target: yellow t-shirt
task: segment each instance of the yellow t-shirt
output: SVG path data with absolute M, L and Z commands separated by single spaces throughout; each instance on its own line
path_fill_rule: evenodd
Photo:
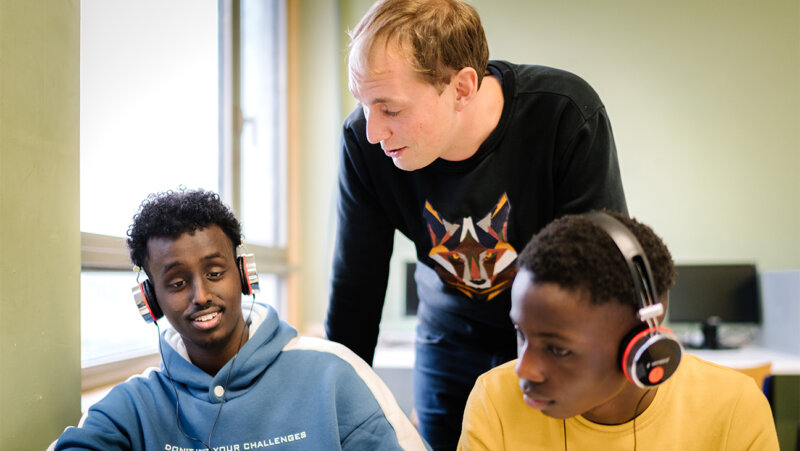
M 660 386 L 651 405 L 640 415 L 633 421 L 618 425 L 600 425 L 577 416 L 562 420 L 549 417 L 524 404 L 514 367 L 516 360 L 504 364 L 482 375 L 477 381 L 468 399 L 458 450 L 481 450 L 635 450 L 779 450 L 775 425 L 767 399 L 750 377 L 689 355 L 685 355 L 677 371 L 669 380 Z

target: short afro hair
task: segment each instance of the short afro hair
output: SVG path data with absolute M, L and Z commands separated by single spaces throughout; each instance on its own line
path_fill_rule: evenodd
M 221 200 L 218 194 L 200 189 L 196 190 L 169 191 L 150 194 L 141 204 L 127 233 L 127 243 L 130 253 L 131 262 L 144 270 L 150 276 L 147 266 L 149 257 L 147 245 L 150 239 L 156 237 L 175 239 L 187 232 L 192 233 L 197 230 L 213 225 L 218 225 L 230 239 L 235 255 L 236 249 L 242 242 L 241 225 L 231 210 Z
M 534 282 L 548 282 L 557 284 L 563 289 L 589 292 L 592 302 L 597 304 L 613 301 L 638 308 L 638 302 L 630 272 L 624 258 L 611 237 L 588 217 L 580 215 L 567 215 L 552 222 L 533 237 L 517 259 L 518 268 L 532 272 Z M 650 227 L 620 213 L 603 211 L 615 218 L 632 231 L 642 246 L 649 262 L 657 294 L 661 297 L 674 285 L 675 275 L 674 262 L 666 246 Z

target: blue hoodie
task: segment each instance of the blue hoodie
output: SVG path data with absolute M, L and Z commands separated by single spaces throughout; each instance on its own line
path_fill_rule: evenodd
M 177 427 L 175 388 L 179 394 L 180 426 L 186 434 L 207 442 L 213 426 L 211 449 L 229 451 L 260 450 L 359 450 L 427 449 L 425 444 L 400 408 L 389 390 L 368 365 L 343 346 L 321 339 L 297 336 L 296 330 L 278 318 L 276 310 L 269 306 L 255 303 L 251 316 L 250 337 L 236 356 L 213 377 L 191 363 L 180 336 L 171 328 L 164 331 L 160 337 L 163 350 L 162 369 L 152 368 L 114 387 L 105 398 L 93 405 L 81 420 L 78 427 L 68 427 L 51 447 L 57 450 L 78 448 L 103 450 L 118 449 L 186 451 L 207 450 L 206 446 L 185 436 Z M 165 369 L 165 363 L 174 383 L 174 389 Z M 214 425 L 223 397 L 224 401 L 219 417 Z M 235 365 L 226 384 L 231 363 Z

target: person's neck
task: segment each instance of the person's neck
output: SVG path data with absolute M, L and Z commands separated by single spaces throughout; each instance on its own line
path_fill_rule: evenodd
M 241 326 L 236 329 L 228 342 L 223 345 L 218 347 L 200 348 L 194 345 L 190 346 L 185 340 L 187 350 L 191 363 L 210 375 L 215 376 L 224 365 L 233 358 L 249 338 L 247 328 L 242 322 Z
M 651 404 L 655 398 L 657 392 L 657 388 L 646 389 L 637 387 L 631 383 L 627 386 L 625 390 L 613 399 L 601 406 L 582 414 L 584 418 L 594 423 L 606 425 L 614 425 L 627 423 L 643 413 Z
M 462 111 L 461 130 L 462 137 L 460 147 L 464 149 L 457 160 L 465 160 L 473 156 L 496 128 L 500 120 L 504 105 L 504 99 L 502 89 L 498 80 L 488 73 L 484 78 L 474 100 Z

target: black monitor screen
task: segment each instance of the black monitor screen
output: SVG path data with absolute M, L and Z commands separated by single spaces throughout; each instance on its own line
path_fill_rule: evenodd
M 704 322 L 713 317 L 718 317 L 722 323 L 744 323 L 759 324 L 761 317 L 760 297 L 755 264 L 714 264 L 712 265 L 676 265 L 677 277 L 675 286 L 670 290 L 668 316 L 669 322 Z

